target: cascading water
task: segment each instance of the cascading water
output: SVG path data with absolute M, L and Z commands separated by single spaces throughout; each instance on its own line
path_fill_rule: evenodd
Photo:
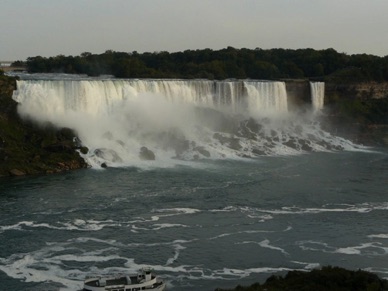
M 316 111 L 323 109 L 324 105 L 325 84 L 324 82 L 323 82 L 310 82 L 311 96 L 311 100 L 313 108 Z
M 256 82 L 248 81 L 243 83 L 247 90 L 247 94 L 249 110 L 252 114 L 262 114 L 266 111 L 275 112 L 275 113 L 288 111 L 287 96 L 285 84 L 284 82 Z
M 252 81 L 166 80 L 121 80 L 111 79 L 65 80 L 19 80 L 13 97 L 19 104 L 19 113 L 24 117 L 43 122 L 50 122 L 60 127 L 70 127 L 76 131 L 82 143 L 89 148 L 89 153 L 84 156 L 88 163 L 98 168 L 103 164 L 110 166 L 142 166 L 146 165 L 165 166 L 203 158 L 229 158 L 252 157 L 260 155 L 283 155 L 314 151 L 342 149 L 354 149 L 354 145 L 348 141 L 331 135 L 321 130 L 318 123 L 307 116 L 297 116 L 288 112 L 286 88 L 284 82 Z M 321 92 L 322 84 L 315 84 Z

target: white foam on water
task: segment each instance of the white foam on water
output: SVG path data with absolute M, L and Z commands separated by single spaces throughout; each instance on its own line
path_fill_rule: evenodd
M 8 258 L 7 259 L 1 258 L 0 262 L 0 270 L 4 272 L 7 276 L 27 282 L 54 282 L 64 286 L 60 290 L 78 290 L 83 286 L 79 279 L 83 276 L 81 271 L 75 269 L 73 270 L 65 270 L 61 268 L 60 263 L 54 258 L 45 257 L 46 253 L 44 249 L 43 250 L 29 254 L 15 254 Z
M 242 269 L 225 267 L 220 269 L 209 269 L 202 265 L 176 265 L 183 250 L 187 248 L 186 244 L 196 240 L 176 240 L 160 243 L 134 243 L 126 244 L 112 240 L 97 239 L 92 237 L 80 237 L 57 243 L 53 242 L 38 250 L 27 254 L 14 254 L 7 258 L 0 258 L 0 270 L 10 277 L 28 282 L 34 282 L 41 283 L 50 282 L 64 286 L 59 290 L 79 290 L 82 286 L 82 282 L 86 276 L 133 272 L 143 267 L 151 267 L 159 274 L 161 273 L 168 286 L 174 286 L 174 282 L 183 280 L 190 284 L 197 280 L 231 280 L 242 279 L 255 274 L 268 274 L 296 270 L 304 271 L 319 267 L 317 263 L 292 261 L 296 265 L 302 266 L 300 268 L 270 267 L 264 266 Z M 133 258 L 123 257 L 117 254 L 117 248 L 137 247 L 141 248 L 148 247 L 154 248 L 159 246 L 168 246 L 172 248 L 174 254 L 167 259 L 164 265 L 149 265 L 138 263 Z M 276 251 L 288 256 L 285 250 L 271 244 L 270 240 L 266 239 L 261 241 L 244 241 L 239 244 L 256 244 L 261 247 Z M 316 246 L 318 251 L 320 246 L 333 253 L 340 252 L 350 252 L 342 248 L 332 248 L 324 243 L 312 241 L 299 242 L 301 247 Z M 360 250 L 367 250 L 379 246 L 375 244 L 362 244 L 351 248 Z M 89 242 L 94 242 L 94 250 L 84 251 Z M 110 266 L 103 267 L 100 263 L 97 268 L 95 262 L 108 264 L 115 262 L 114 267 Z M 73 262 L 84 266 L 81 268 L 69 268 Z
M 28 228 L 43 228 L 61 230 L 68 230 L 73 231 L 71 230 L 84 231 L 98 231 L 106 227 L 117 226 L 119 223 L 102 223 L 95 221 L 91 220 L 87 221 L 77 219 L 72 222 L 58 222 L 56 226 L 48 223 L 37 223 L 33 221 L 22 221 L 17 223 L 13 225 L 6 225 L 0 226 L 0 233 L 5 231 L 16 230 L 28 230 Z
M 374 256 L 378 256 L 382 254 L 386 255 L 387 253 L 388 255 L 388 247 L 384 247 L 379 243 L 372 242 L 374 243 L 365 243 L 358 246 L 354 246 L 342 248 L 338 248 L 335 252 L 336 253 L 348 254 L 353 255 L 359 255 L 366 254 Z
M 262 267 L 260 268 L 251 268 L 247 269 L 249 272 L 249 276 L 252 273 L 275 273 L 289 271 L 294 271 L 299 269 L 283 268 L 278 268 L 266 267 Z M 301 271 L 303 271 L 302 269 Z
M 123 244 L 119 243 L 115 240 L 104 240 L 91 237 L 75 237 L 77 238 L 69 239 L 66 243 L 66 244 L 71 243 L 86 243 L 90 241 L 102 244 L 106 244 L 110 246 L 116 247 L 120 247 L 124 246 Z M 55 244 L 56 243 L 51 243 L 47 245 Z
M 227 206 L 221 209 L 215 209 L 209 211 L 211 212 L 233 212 L 238 210 L 238 207 L 232 206 Z
M 227 280 L 233 278 L 243 278 L 255 273 L 272 273 L 281 271 L 290 270 L 285 268 L 275 268 L 265 267 L 244 269 L 226 268 L 212 270 L 202 266 L 190 265 L 182 265 L 174 266 L 180 256 L 180 252 L 186 248 L 184 244 L 191 241 L 179 240 L 175 240 L 164 244 L 170 245 L 174 251 L 174 255 L 170 258 L 168 258 L 165 265 L 153 265 L 139 264 L 132 258 L 125 258 L 114 254 L 116 250 L 115 245 L 123 245 L 112 240 L 104 240 L 86 237 L 82 237 L 61 243 L 51 243 L 39 250 L 26 254 L 15 254 L 7 258 L 0 258 L 0 269 L 10 277 L 28 282 L 35 282 L 40 283 L 51 282 L 63 286 L 59 290 L 79 290 L 82 286 L 84 278 L 89 275 L 100 275 L 120 273 L 135 272 L 139 269 L 145 267 L 150 267 L 157 272 L 161 272 L 168 286 L 173 286 L 173 282 L 177 280 L 186 280 L 190 285 L 190 281 L 201 280 Z M 65 252 L 77 250 L 90 240 L 110 247 L 86 252 L 80 252 L 76 254 L 70 254 Z M 104 262 L 109 263 L 109 261 L 116 261 L 115 267 L 94 267 L 96 262 Z M 72 262 L 85 263 L 84 266 L 89 265 L 88 269 L 67 268 Z M 138 244 L 139 247 L 149 246 L 154 247 L 159 244 Z M 118 260 L 124 262 L 120 265 L 116 265 Z M 82 244 L 78 246 L 73 244 Z
M 167 213 L 165 212 L 171 213 L 168 215 L 172 215 L 189 214 L 194 214 L 202 211 L 198 209 L 188 208 L 165 208 L 163 209 L 154 209 L 153 212 L 162 213 Z
M 181 272 L 185 270 L 185 266 L 175 267 L 168 267 L 178 259 L 181 250 L 186 249 L 183 245 L 190 241 L 178 240 L 164 243 L 146 244 L 131 244 L 127 245 L 113 240 L 105 240 L 88 237 L 79 237 L 63 242 L 54 242 L 48 243 L 40 249 L 27 253 L 14 254 L 7 258 L 0 258 L 0 270 L 4 272 L 8 276 L 26 282 L 35 282 L 44 284 L 50 282 L 61 285 L 60 290 L 81 290 L 85 277 L 92 274 L 105 274 L 134 272 L 143 267 L 151 267 L 156 270 L 164 270 L 176 272 Z M 172 246 L 175 255 L 167 260 L 166 266 L 153 266 L 135 263 L 134 259 L 120 256 L 116 254 L 118 248 L 139 247 L 153 247 L 163 245 Z M 108 263 L 111 261 L 123 261 L 122 265 L 112 267 L 98 268 L 94 267 L 96 263 Z M 99 244 L 103 247 L 95 250 L 84 251 L 85 245 L 89 242 L 94 242 L 94 248 Z M 83 268 L 70 268 L 72 263 L 77 263 Z
M 189 227 L 189 226 L 181 224 L 163 223 L 165 224 L 154 224 L 152 230 L 158 230 L 168 228 L 175 228 L 180 227 L 185 228 Z
M 376 234 L 372 235 L 368 235 L 369 238 L 377 238 L 388 239 L 388 234 Z
M 312 214 L 327 213 L 334 212 L 332 213 L 348 212 L 367 213 L 378 210 L 388 210 L 387 203 L 364 203 L 360 204 L 352 205 L 347 204 L 347 205 L 342 204 L 334 205 L 324 205 L 320 208 L 303 208 L 294 206 L 290 207 L 286 206 L 279 209 L 272 210 L 262 209 L 258 209 L 256 210 L 265 213 L 269 213 L 273 215 L 290 215 L 294 214 L 298 215 L 307 214 Z
M 236 244 L 256 244 L 260 246 L 260 247 L 267 248 L 272 250 L 279 251 L 285 255 L 290 255 L 284 249 L 274 246 L 270 245 L 270 241 L 267 239 L 264 240 L 260 242 L 254 241 L 244 241 Z
M 388 254 L 388 247 L 383 247 L 380 243 L 376 242 L 367 243 L 363 243 L 357 246 L 337 247 L 331 246 L 327 243 L 314 241 L 301 241 L 296 243 L 302 250 L 309 251 L 317 251 L 325 253 L 339 254 L 350 255 L 373 256 L 379 256 Z
M 152 212 L 164 213 L 157 216 L 155 215 L 150 217 L 150 219 L 140 218 L 128 221 L 121 221 L 107 220 L 101 221 L 90 219 L 92 220 L 75 219 L 69 222 L 57 222 L 56 224 L 40 223 L 33 221 L 21 221 L 12 225 L 4 225 L 0 226 L 0 233 L 7 231 L 24 231 L 35 228 L 44 228 L 56 230 L 75 231 L 92 232 L 99 231 L 105 228 L 124 227 L 128 227 L 134 232 L 142 230 L 145 231 L 154 231 L 169 228 L 179 227 L 180 228 L 186 228 L 190 226 L 177 223 L 153 223 L 165 217 L 168 217 L 180 215 L 187 215 L 194 214 L 200 211 L 196 209 L 182 208 L 178 208 L 176 209 L 163 209 L 155 210 Z
M 163 209 L 153 209 L 152 212 L 158 214 L 151 217 L 151 220 L 154 221 L 158 221 L 162 218 L 165 217 L 169 217 L 181 215 L 190 215 L 195 214 L 200 212 L 202 211 L 198 209 L 186 208 L 167 208 Z
M 331 247 L 327 244 L 323 242 L 321 242 L 309 240 L 310 241 L 304 241 L 296 242 L 296 245 L 300 245 L 299 246 L 302 250 L 309 251 L 316 251 L 329 252 L 333 253 L 335 252 L 335 248 Z
M 223 233 L 216 236 L 214 236 L 207 239 L 212 240 L 219 239 L 221 238 L 235 235 L 244 234 L 248 234 L 265 233 L 270 233 L 277 232 L 274 230 L 245 230 L 247 231 L 242 231 L 227 233 Z
M 176 261 L 177 261 L 181 250 L 183 250 L 187 247 L 183 247 L 182 245 L 178 244 L 174 244 L 175 252 L 174 256 L 173 257 L 168 259 L 166 263 L 167 266 L 172 264 Z
M 211 212 L 239 212 L 243 214 L 248 218 L 257 220 L 260 222 L 265 222 L 274 218 L 279 215 L 311 215 L 323 213 L 351 213 L 351 212 L 363 214 L 364 213 L 369 213 L 374 211 L 387 210 L 388 208 L 387 203 L 362 203 L 360 204 L 351 205 L 349 204 L 326 204 L 321 207 L 313 208 L 305 208 L 294 206 L 285 206 L 278 209 L 264 209 L 252 207 L 240 206 L 239 207 L 233 206 L 227 206 L 221 209 L 216 209 L 208 210 Z

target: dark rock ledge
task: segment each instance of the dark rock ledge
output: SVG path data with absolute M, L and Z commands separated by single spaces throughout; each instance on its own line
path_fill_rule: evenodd
M 56 173 L 88 167 L 83 158 L 79 155 L 78 150 L 83 150 L 77 142 L 76 133 L 69 129 L 65 128 L 60 129 L 55 127 L 51 124 L 38 125 L 30 121 L 22 120 L 17 113 L 17 104 L 12 98 L 13 91 L 16 87 L 16 78 L 5 76 L 0 73 L 0 176 L 18 176 L 40 174 L 49 174 Z

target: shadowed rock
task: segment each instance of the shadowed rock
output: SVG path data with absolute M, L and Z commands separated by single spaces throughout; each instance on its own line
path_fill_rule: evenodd
M 97 149 L 93 152 L 96 156 L 108 161 L 112 162 L 117 163 L 123 162 L 122 158 L 113 150 L 111 149 L 107 149 L 103 148 L 101 149 Z
M 17 169 L 11 169 L 9 172 L 11 176 L 22 176 L 27 174 L 21 170 Z
M 139 156 L 141 160 L 155 160 L 156 157 L 155 156 L 154 152 L 150 150 L 146 147 L 142 146 L 144 147 L 141 147 Z
M 194 147 L 194 151 L 196 151 L 200 153 L 202 155 L 209 158 L 211 156 L 209 151 L 207 151 L 203 146 L 199 146 L 195 148 Z

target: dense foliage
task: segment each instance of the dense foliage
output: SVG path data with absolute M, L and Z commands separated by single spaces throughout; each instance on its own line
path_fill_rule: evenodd
M 39 56 L 28 58 L 26 63 L 28 71 L 33 73 L 40 72 L 55 72 L 85 74 L 92 76 L 107 74 L 125 78 L 199 78 L 214 79 L 243 78 L 260 79 L 301 78 L 323 79 L 330 81 L 348 82 L 373 81 L 388 81 L 388 56 L 382 57 L 364 54 L 350 55 L 338 52 L 333 49 L 318 50 L 310 49 L 272 49 L 266 50 L 258 48 L 254 49 L 236 49 L 232 47 L 219 50 L 204 49 L 170 53 L 165 51 L 150 53 L 139 53 L 135 51 L 130 53 L 120 52 L 109 50 L 102 54 L 83 53 L 79 56 L 67 56 L 61 55 L 47 58 Z
M 274 275 L 268 278 L 264 284 L 256 283 L 248 287 L 238 286 L 234 289 L 227 289 L 230 291 L 282 291 L 286 290 L 293 291 L 328 291 L 373 291 L 388 290 L 388 281 L 380 279 L 378 276 L 372 273 L 360 270 L 356 271 L 352 271 L 337 267 L 327 266 L 329 267 L 324 267 L 320 270 L 312 270 L 311 272 L 291 271 L 284 277 L 276 276 Z M 216 289 L 216 291 L 227 291 L 224 289 Z

